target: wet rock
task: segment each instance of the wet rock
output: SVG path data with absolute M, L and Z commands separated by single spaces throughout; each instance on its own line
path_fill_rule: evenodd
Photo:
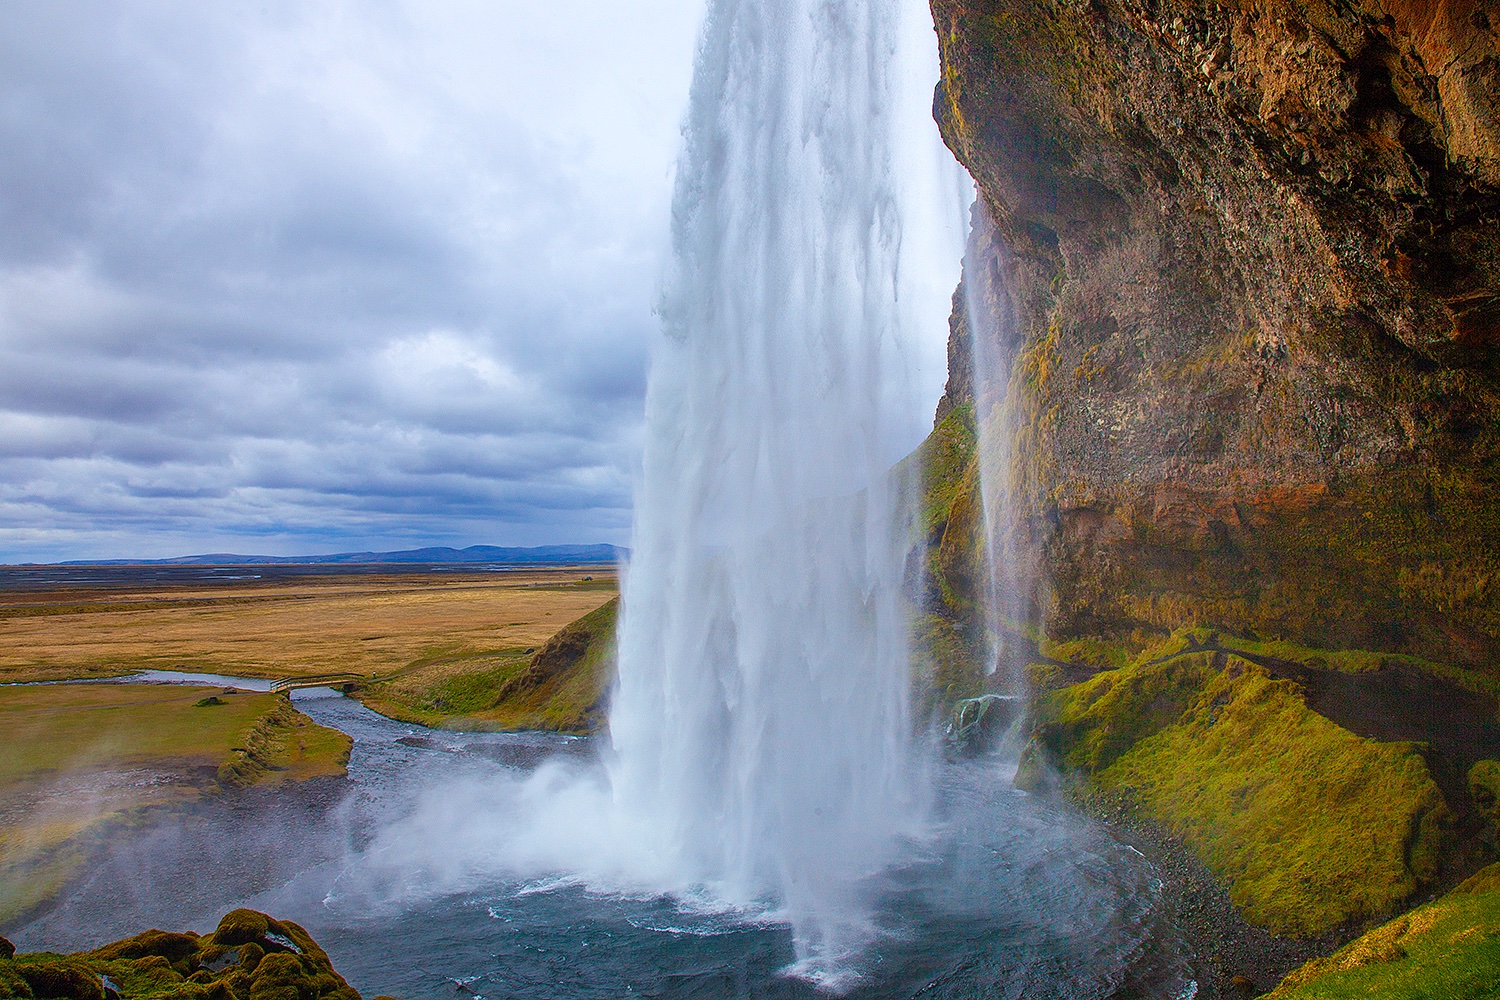
M 1024 706 L 1020 697 L 989 694 L 958 701 L 953 708 L 944 734 L 951 750 L 959 755 L 972 756 L 990 749 L 1018 718 Z

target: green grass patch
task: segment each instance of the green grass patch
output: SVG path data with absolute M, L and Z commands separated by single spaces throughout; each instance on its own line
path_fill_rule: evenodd
M 434 649 L 396 676 L 355 690 L 354 694 L 371 709 L 393 718 L 437 728 L 464 730 L 543 729 L 570 732 L 590 732 L 603 725 L 604 696 L 614 675 L 614 648 L 619 599 L 615 598 L 563 628 L 542 646 L 529 652 L 512 648 L 486 651 Z
M 1349 921 L 1386 915 L 1433 876 L 1449 812 L 1415 745 L 1362 739 L 1309 710 L 1296 683 L 1271 678 L 1262 668 L 1232 655 L 1207 651 L 1173 654 L 1189 637 L 1181 635 L 1141 654 L 1134 664 L 1040 697 L 1033 743 L 1055 762 L 1083 777 L 1088 791 L 1127 799 L 1181 838 L 1229 888 L 1232 899 L 1249 919 L 1279 933 L 1314 935 Z
M 1069 769 L 1092 775 L 1112 764 L 1133 746 L 1176 722 L 1216 673 L 1209 653 L 1180 656 L 1169 661 L 1102 673 L 1080 684 L 1051 692 L 1038 702 L 1036 738 L 1056 762 Z
M 1390 1000 L 1480 1000 L 1500 996 L 1500 865 L 1491 865 L 1440 899 L 1376 928 L 1328 957 L 1317 959 L 1289 974 L 1265 1000 L 1351 1000 L 1378 997 Z

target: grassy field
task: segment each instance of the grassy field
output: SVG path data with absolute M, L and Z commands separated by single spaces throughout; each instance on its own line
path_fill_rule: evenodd
M 284 696 L 226 692 L 220 688 L 82 683 L 0 688 L 0 914 L 2 925 L 49 899 L 87 857 L 90 839 L 114 824 L 132 822 L 148 809 L 183 805 L 224 789 L 343 774 L 351 743 L 346 735 L 317 725 L 293 709 Z
M 564 627 L 611 600 L 617 588 L 613 572 L 596 570 L 543 570 L 505 573 L 353 573 L 190 585 L 0 590 L 0 683 L 122 675 L 145 667 L 275 678 L 339 672 L 386 678 L 448 664 L 458 673 L 487 662 L 524 656 Z

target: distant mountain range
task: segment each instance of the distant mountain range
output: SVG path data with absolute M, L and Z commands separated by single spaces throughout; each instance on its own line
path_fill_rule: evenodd
M 608 544 L 588 545 L 556 545 L 531 547 L 506 547 L 477 545 L 459 549 L 443 546 L 383 552 L 350 552 L 325 555 L 275 556 L 216 553 L 157 559 L 72 560 L 57 565 L 284 565 L 327 564 L 412 564 L 479 563 L 518 565 L 590 565 L 616 563 L 628 552 L 625 548 Z

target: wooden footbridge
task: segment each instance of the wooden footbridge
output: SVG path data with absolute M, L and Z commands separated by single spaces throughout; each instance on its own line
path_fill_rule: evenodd
M 273 693 L 289 693 L 293 690 L 316 687 L 328 687 L 342 690 L 346 693 L 356 685 L 368 680 L 364 675 L 344 672 L 301 676 L 281 679 L 273 682 L 269 690 Z

